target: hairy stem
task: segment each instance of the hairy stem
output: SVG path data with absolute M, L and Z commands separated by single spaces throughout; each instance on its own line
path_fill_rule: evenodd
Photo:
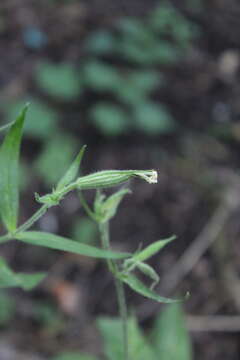
M 120 316 L 122 321 L 123 346 L 124 360 L 128 360 L 129 358 L 128 341 L 128 329 L 127 322 L 128 318 L 127 313 L 127 307 L 125 295 L 124 286 L 122 282 L 116 276 L 116 274 L 118 270 L 118 266 L 116 261 L 112 260 L 107 260 L 108 267 L 111 272 L 113 273 L 116 290 L 119 309 Z M 99 223 L 99 229 L 101 236 L 101 240 L 103 249 L 108 250 L 110 250 L 109 231 L 109 225 L 108 221 L 103 223 Z
M 6 235 L 0 236 L 0 242 L 1 244 L 9 241 L 13 239 L 15 239 L 14 238 L 16 234 L 27 230 L 28 229 L 37 221 L 44 215 L 49 208 L 50 206 L 46 204 L 45 204 L 41 206 L 26 222 L 18 227 L 14 232 L 15 233 L 7 233 Z
M 28 229 L 37 221 L 46 213 L 50 206 L 46 204 L 45 204 L 41 206 L 29 219 L 16 230 L 16 233 L 22 232 L 27 230 Z

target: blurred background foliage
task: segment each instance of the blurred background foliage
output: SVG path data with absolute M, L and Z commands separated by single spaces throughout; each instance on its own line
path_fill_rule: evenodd
M 161 260 L 152 259 L 160 274 L 166 274 L 211 219 L 226 190 L 232 187 L 239 175 L 240 110 L 239 73 L 240 58 L 239 23 L 240 8 L 237 1 L 216 0 L 212 1 L 198 0 L 173 1 L 149 0 L 114 1 L 46 0 L 39 2 L 32 0 L 2 0 L 0 7 L 0 47 L 2 56 L 0 60 L 0 126 L 12 120 L 27 100 L 31 103 L 25 130 L 21 174 L 22 204 L 21 215 L 23 220 L 28 218 L 37 206 L 34 202 L 34 192 L 45 193 L 56 184 L 81 146 L 87 142 L 89 149 L 83 163 L 83 173 L 95 170 L 111 168 L 156 168 L 161 178 L 158 186 L 150 189 L 136 182 L 136 188 L 130 200 L 126 199 L 118 218 L 113 223 L 114 246 L 118 249 L 135 252 L 139 242 L 147 244 L 159 237 L 177 234 L 179 239 L 163 253 Z M 6 360 L 5 352 L 9 343 L 19 352 L 11 357 L 19 360 L 22 348 L 24 360 L 28 359 L 28 352 L 38 354 L 40 359 L 67 360 L 93 360 L 99 357 L 120 360 L 119 320 L 109 317 L 117 314 L 112 283 L 101 263 L 96 260 L 45 251 L 11 244 L 0 249 L 14 269 L 21 271 L 49 270 L 50 274 L 41 287 L 29 294 L 16 290 L 0 293 L 0 326 L 5 344 L 0 343 L 0 358 Z M 150 316 L 140 314 L 140 326 L 133 316 L 130 321 L 133 359 L 141 353 L 144 358 L 166 360 L 221 359 L 238 360 L 239 354 L 237 334 L 204 336 L 195 333 L 190 337 L 186 329 L 183 310 L 179 307 L 166 307 L 151 312 L 152 304 L 148 304 Z M 184 306 L 188 313 L 213 314 L 236 314 L 240 310 L 223 274 L 229 262 L 235 273 L 239 271 L 237 239 L 240 231 L 237 218 L 233 217 L 222 233 L 224 241 L 231 239 L 232 254 L 225 252 L 223 257 L 215 248 L 208 251 L 186 279 L 175 289 L 183 293 L 190 289 L 191 298 Z M 70 236 L 77 241 L 98 245 L 98 235 L 95 226 L 84 214 L 75 195 L 71 195 L 62 202 L 61 209 L 54 209 L 38 223 L 40 229 Z M 133 308 L 140 309 L 144 300 L 128 292 L 128 300 Z M 226 291 L 226 299 L 222 298 L 223 286 Z M 91 192 L 86 199 L 92 200 Z

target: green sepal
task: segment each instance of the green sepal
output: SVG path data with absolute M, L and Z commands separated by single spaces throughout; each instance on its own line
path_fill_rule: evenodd
M 138 261 L 142 262 L 148 259 L 159 252 L 159 251 L 163 249 L 167 244 L 176 239 L 176 236 L 174 235 L 166 239 L 160 240 L 159 240 L 151 244 L 142 250 L 133 255 L 132 259 L 136 261 L 137 263 Z
M 86 150 L 86 145 L 84 145 L 81 149 L 77 156 L 74 160 L 65 174 L 60 180 L 57 185 L 56 189 L 57 191 L 62 189 L 67 185 L 74 181 L 77 176 L 85 150 Z

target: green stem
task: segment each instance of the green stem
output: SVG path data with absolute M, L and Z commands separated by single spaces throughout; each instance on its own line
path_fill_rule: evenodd
M 22 232 L 27 230 L 29 228 L 38 220 L 46 213 L 50 206 L 46 204 L 44 204 L 33 214 L 31 218 L 30 218 L 16 230 L 16 233 Z
M 113 273 L 116 290 L 119 309 L 120 316 L 122 321 L 123 343 L 124 356 L 124 360 L 129 360 L 128 339 L 128 329 L 127 322 L 128 318 L 127 313 L 127 307 L 123 282 L 117 278 L 116 275 L 118 271 L 118 266 L 116 261 L 112 260 L 107 260 L 108 267 L 111 272 Z M 101 240 L 103 249 L 108 250 L 110 250 L 109 231 L 109 225 L 108 221 L 103 223 L 99 223 L 99 229 L 101 236 Z
M 1 244 L 9 241 L 10 240 L 14 239 L 14 238 L 16 234 L 27 230 L 28 229 L 38 220 L 44 215 L 50 206 L 45 204 L 44 204 L 33 214 L 31 218 L 27 220 L 24 224 L 20 225 L 14 232 L 15 233 L 9 233 L 0 237 L 0 242 Z
M 123 342 L 124 350 L 124 360 L 128 360 L 129 358 L 128 339 L 128 328 L 127 321 L 128 323 L 127 308 L 126 299 L 125 295 L 124 286 L 121 280 L 120 280 L 115 277 L 114 278 L 118 302 L 120 316 L 122 321 Z

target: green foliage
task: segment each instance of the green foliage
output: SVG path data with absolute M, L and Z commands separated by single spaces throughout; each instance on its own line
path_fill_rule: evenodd
M 97 324 L 103 338 L 104 342 L 104 351 L 108 360 L 124 360 L 123 345 L 120 334 L 121 334 L 121 320 L 117 319 L 109 318 L 105 317 L 97 319 Z M 129 338 L 129 359 L 132 360 L 138 359 L 139 360 L 156 360 L 156 358 L 153 350 L 143 335 L 137 324 L 135 318 L 131 317 L 128 322 Z
M 147 102 L 138 105 L 135 109 L 135 120 L 139 129 L 143 130 L 146 133 L 150 135 L 161 134 L 172 132 L 176 128 L 176 124 L 174 120 L 165 106 L 163 105 Z
M 183 300 L 166 298 L 159 295 L 155 292 L 149 288 L 134 275 L 129 273 L 130 274 L 123 274 L 119 275 L 119 278 L 125 283 L 133 290 L 143 296 L 161 303 L 169 303 L 167 304 L 178 302 Z
M 137 254 L 133 256 L 133 260 L 136 261 L 144 261 L 148 259 L 159 252 L 159 251 L 163 249 L 167 244 L 176 239 L 176 237 L 175 236 L 171 236 L 170 238 L 162 240 L 157 241 L 151 244 L 144 249 L 136 253 Z
M 58 116 L 56 112 L 44 102 L 42 102 L 35 98 L 30 99 L 31 105 L 28 111 L 28 116 L 25 122 L 25 132 L 27 136 L 37 139 L 44 140 L 56 132 L 58 128 L 57 129 Z M 6 116 L 10 121 L 16 118 L 16 116 L 20 108 L 22 108 L 26 102 L 23 100 L 22 100 L 9 104 L 6 108 Z
M 97 61 L 91 61 L 86 63 L 83 68 L 83 80 L 86 86 L 98 91 L 111 91 L 115 89 L 118 85 L 121 80 L 121 77 L 116 67 L 110 65 L 103 62 Z
M 0 149 L 0 212 L 2 220 L 4 224 L 9 231 L 14 231 L 17 225 L 19 201 L 19 178 L 18 167 L 20 146 L 22 134 L 22 130 L 24 123 L 27 110 L 27 106 L 25 106 L 18 116 L 16 120 L 12 125 L 5 138 Z
M 99 325 L 105 339 L 105 347 L 107 358 L 123 360 L 128 358 L 126 330 L 128 326 L 130 331 L 129 346 L 131 359 L 156 359 L 153 349 L 145 340 L 134 318 L 128 319 L 123 284 L 127 284 L 134 291 L 146 297 L 162 303 L 172 303 L 180 301 L 162 297 L 153 291 L 153 286 L 159 278 L 154 269 L 143 262 L 157 253 L 175 237 L 155 242 L 132 256 L 131 254 L 111 251 L 109 235 L 109 222 L 115 216 L 120 203 L 129 190 L 122 188 L 108 197 L 101 193 L 99 189 L 123 184 L 132 178 L 137 177 L 151 184 L 157 183 L 157 172 L 153 170 L 110 170 L 100 171 L 84 176 L 77 177 L 85 149 L 85 145 L 71 164 L 70 159 L 66 160 L 66 171 L 61 178 L 57 169 L 51 169 L 53 163 L 56 163 L 60 170 L 63 162 L 62 154 L 66 145 L 66 137 L 57 137 L 50 143 L 50 147 L 45 150 L 45 169 L 50 175 L 51 170 L 55 170 L 53 181 L 58 183 L 51 193 L 42 196 L 36 195 L 36 200 L 42 204 L 39 210 L 34 213 L 25 223 L 17 228 L 18 202 L 18 178 L 19 174 L 18 167 L 20 146 L 23 126 L 27 109 L 26 105 L 15 121 L 11 124 L 0 149 L 0 169 L 1 173 L 0 184 L 0 209 L 2 220 L 8 231 L 6 235 L 0 236 L 0 243 L 14 239 L 27 244 L 44 247 L 107 260 L 107 264 L 115 279 L 120 310 L 123 323 L 123 343 L 119 342 L 119 322 L 112 320 L 100 320 Z M 39 231 L 29 231 L 30 227 L 51 207 L 57 205 L 72 190 L 79 190 L 81 202 L 87 214 L 97 222 L 102 244 L 102 249 L 53 234 Z M 31 274 L 17 273 L 11 270 L 4 259 L 0 257 L 0 288 L 11 287 L 21 287 L 26 290 L 30 290 L 43 280 L 46 274 L 42 273 Z M 95 189 L 96 193 L 93 210 L 89 207 L 80 191 L 88 190 Z M 132 273 L 136 268 L 151 279 L 153 283 L 149 288 Z M 73 355 L 80 359 L 92 358 L 81 354 Z M 61 328 L 62 322 L 57 322 L 57 327 L 53 327 L 54 331 Z M 161 327 L 165 320 L 160 319 L 157 325 Z M 176 318 L 180 321 L 179 313 L 173 313 Z M 44 313 L 48 322 L 50 313 Z M 178 336 L 180 327 L 173 333 Z M 64 354 L 69 358 L 70 354 Z
M 88 245 L 84 244 L 80 244 L 80 243 L 54 234 L 37 231 L 29 231 L 27 232 L 17 233 L 19 234 L 15 235 L 16 239 L 26 243 L 38 246 L 46 247 L 51 249 L 60 250 L 82 255 L 87 256 L 98 258 L 115 259 L 120 259 L 124 258 L 129 257 L 130 254 L 126 253 L 120 253 L 115 252 L 107 251 Z
M 10 269 L 6 262 L 3 258 L 0 257 L 0 288 L 16 287 L 20 287 L 24 289 L 25 290 L 30 290 L 40 283 L 44 278 L 47 275 L 44 273 L 29 274 L 21 273 L 16 273 Z
M 12 126 L 14 122 L 15 121 L 10 122 L 0 127 L 0 132 L 7 130 L 10 126 L 11 128 L 11 124 Z
M 0 294 L 0 327 L 7 325 L 10 322 L 14 315 L 16 307 L 16 304 L 13 298 L 5 292 L 1 291 Z
M 104 30 L 100 30 L 88 36 L 85 42 L 84 46 L 86 51 L 87 51 L 94 55 L 105 55 L 110 54 L 115 52 L 116 48 L 116 41 L 114 35 L 109 32 L 110 31 Z
M 96 197 L 95 204 L 95 215 L 99 223 L 100 222 L 107 222 L 113 218 L 116 214 L 119 205 L 125 195 L 131 193 L 129 189 L 120 189 L 120 190 L 116 192 L 112 195 L 110 196 L 106 199 L 104 195 L 99 195 Z
M 156 9 L 150 14 L 148 21 L 150 27 L 162 37 L 170 37 L 175 45 L 177 49 L 184 49 L 188 47 L 190 43 L 198 34 L 197 27 L 192 22 L 188 20 L 174 7 L 170 3 L 166 1 L 164 2 Z
M 101 103 L 96 105 L 90 110 L 90 115 L 95 125 L 104 135 L 111 136 L 115 136 L 120 135 L 124 133 L 128 130 L 129 126 L 129 120 L 127 115 L 121 107 L 116 105 L 112 105 L 111 103 L 105 103 Z
M 191 360 L 193 357 L 192 349 L 189 335 L 187 331 L 184 317 L 184 313 L 182 308 L 180 304 L 173 304 L 175 305 L 170 305 L 164 308 L 164 310 L 160 313 L 155 321 L 154 326 L 152 332 L 153 344 L 161 360 Z
M 184 312 L 180 304 L 171 304 L 166 307 L 158 314 L 150 334 L 150 337 L 144 336 L 134 317 L 131 317 L 128 321 L 129 345 L 129 360 L 141 359 L 156 360 L 189 360 L 193 359 L 192 347 L 189 334 L 186 329 Z M 122 340 L 120 336 L 122 323 L 120 319 L 116 318 L 100 317 L 97 321 L 97 325 L 103 338 L 104 344 L 104 351 L 108 360 L 124 360 Z
M 61 177 L 63 172 L 63 169 L 67 169 L 72 160 L 76 147 L 76 143 L 73 137 L 61 134 L 55 135 L 46 142 L 41 153 L 36 161 L 34 168 L 37 172 L 43 179 L 47 185 L 51 186 L 57 183 Z
M 35 75 L 35 79 L 40 88 L 49 94 L 50 96 L 65 100 L 72 100 L 76 98 L 79 94 L 81 90 L 81 84 L 76 70 L 70 63 L 55 64 L 45 61 L 38 63 Z
M 122 18 L 113 30 L 101 30 L 93 32 L 85 41 L 85 49 L 89 52 L 90 58 L 83 67 L 83 75 L 85 87 L 97 92 L 107 92 L 111 97 L 108 103 L 101 102 L 91 108 L 89 114 L 94 125 L 106 136 L 115 136 L 122 135 L 127 132 L 137 130 L 151 136 L 172 133 L 176 128 L 176 124 L 167 107 L 158 102 L 153 102 L 151 98 L 156 89 L 164 85 L 163 76 L 159 69 L 159 65 L 167 66 L 176 64 L 184 55 L 190 46 L 192 41 L 198 34 L 195 24 L 188 20 L 174 7 L 168 1 L 164 1 L 147 16 L 142 19 L 131 17 Z M 113 58 L 117 61 L 117 65 L 114 65 Z M 98 58 L 104 55 L 104 60 Z
M 72 238 L 82 243 L 89 244 L 95 244 L 97 239 L 97 229 L 96 225 L 92 220 L 87 217 L 83 217 L 75 222 L 72 231 Z

